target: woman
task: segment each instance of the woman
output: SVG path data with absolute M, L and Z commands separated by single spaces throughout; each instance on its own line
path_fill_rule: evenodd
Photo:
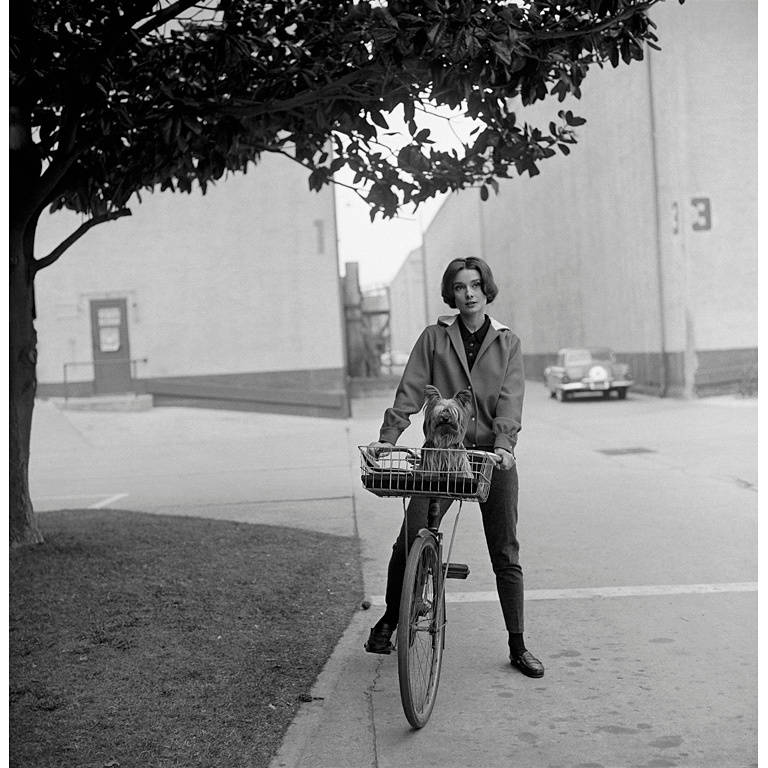
M 375 455 L 392 447 L 410 423 L 410 416 L 422 409 L 425 385 L 432 384 L 447 398 L 468 387 L 473 394 L 474 410 L 464 442 L 466 448 L 485 450 L 497 454 L 488 499 L 480 505 L 487 545 L 497 583 L 497 589 L 509 638 L 510 663 L 529 677 L 543 677 L 544 666 L 525 646 L 523 638 L 523 576 L 518 557 L 519 545 L 516 537 L 518 484 L 514 449 L 521 426 L 524 380 L 520 340 L 507 327 L 486 315 L 486 307 L 499 293 L 490 268 L 480 257 L 451 260 L 442 278 L 442 297 L 451 308 L 458 309 L 458 315 L 443 316 L 424 330 L 414 346 L 398 387 L 393 406 L 386 410 L 378 441 L 371 443 L 368 449 Z M 371 630 L 365 649 L 372 653 L 388 653 L 392 650 L 391 637 L 398 621 L 399 604 L 407 554 L 404 522 L 389 561 L 385 613 Z M 420 529 L 426 526 L 428 499 L 414 498 L 408 503 L 408 548 Z M 442 499 L 441 514 L 449 508 L 451 499 Z

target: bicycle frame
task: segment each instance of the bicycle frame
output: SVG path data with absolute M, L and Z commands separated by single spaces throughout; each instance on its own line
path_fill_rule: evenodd
M 432 498 L 429 503 L 426 529 L 434 536 L 442 564 L 443 547 L 442 542 L 444 533 L 439 528 L 442 518 L 440 511 L 438 499 Z M 448 549 L 445 555 L 445 570 L 440 575 L 440 597 L 441 604 L 444 598 L 447 577 L 446 573 L 449 566 L 460 515 L 463 504 L 463 500 L 459 500 L 459 506 L 455 516 Z M 407 515 L 407 499 L 403 498 L 403 502 L 405 523 L 406 541 L 408 528 Z M 445 624 L 445 614 L 443 620 Z
M 403 498 L 406 559 L 398 620 L 397 649 L 401 698 L 407 719 L 414 728 L 422 728 L 430 718 L 438 689 L 447 621 L 445 607 L 446 579 L 467 577 L 469 570 L 466 565 L 455 564 L 452 572 L 450 562 L 463 501 L 467 499 L 484 502 L 489 494 L 492 472 L 498 458 L 489 452 L 460 449 L 409 448 L 399 447 L 374 455 L 364 446 L 360 446 L 362 484 L 369 492 L 382 497 L 396 496 Z M 421 528 L 411 542 L 409 534 L 407 500 L 415 497 L 428 498 L 426 528 Z M 445 560 L 443 554 L 441 498 L 459 502 Z

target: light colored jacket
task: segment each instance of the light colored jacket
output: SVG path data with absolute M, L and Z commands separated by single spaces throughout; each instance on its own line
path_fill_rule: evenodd
M 520 340 L 508 327 L 493 319 L 480 348 L 470 374 L 457 319 L 458 315 L 439 316 L 437 324 L 427 326 L 413 347 L 396 393 L 393 406 L 385 411 L 379 439 L 394 444 L 410 423 L 410 416 L 422 408 L 424 401 L 424 388 L 428 383 L 436 386 L 444 397 L 451 397 L 460 390 L 469 388 L 473 394 L 474 412 L 464 441 L 465 447 L 489 450 L 498 447 L 514 450 L 520 430 L 524 392 L 524 375 Z

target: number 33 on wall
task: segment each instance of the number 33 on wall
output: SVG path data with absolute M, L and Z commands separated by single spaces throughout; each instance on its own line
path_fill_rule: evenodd
M 706 231 L 712 228 L 711 206 L 709 197 L 696 197 L 689 200 L 694 212 L 691 227 L 694 231 Z M 680 230 L 680 213 L 678 204 L 675 200 L 672 204 L 672 228 L 673 234 L 678 234 Z

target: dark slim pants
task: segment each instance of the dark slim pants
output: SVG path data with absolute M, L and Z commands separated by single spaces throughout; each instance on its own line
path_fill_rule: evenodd
M 494 469 L 488 499 L 480 505 L 486 541 L 493 569 L 496 576 L 497 589 L 507 630 L 511 633 L 520 633 L 524 632 L 523 575 L 519 562 L 519 545 L 516 534 L 517 521 L 518 485 L 517 469 L 514 465 L 511 470 L 500 470 Z M 405 520 L 393 548 L 388 568 L 388 576 L 385 599 L 387 623 L 396 625 L 406 561 L 406 551 L 404 543 Z M 412 498 L 407 506 L 408 550 L 421 528 L 426 527 L 428 498 Z M 441 519 L 453 502 L 449 499 L 441 499 Z

